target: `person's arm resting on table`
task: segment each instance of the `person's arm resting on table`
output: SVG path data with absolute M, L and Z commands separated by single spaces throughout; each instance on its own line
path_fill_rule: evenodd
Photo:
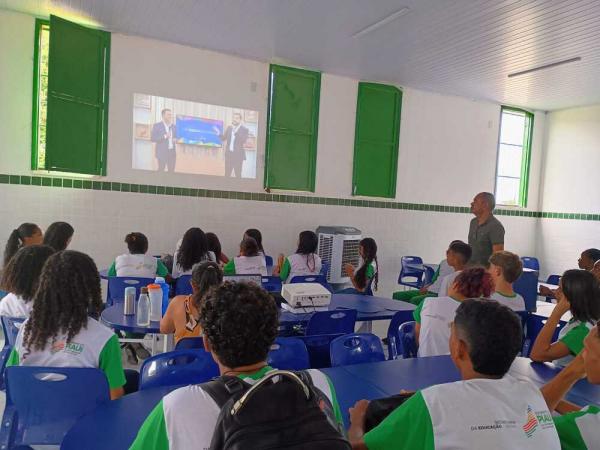
M 569 402 L 565 402 L 563 399 L 566 394 L 578 380 L 585 376 L 585 369 L 582 355 L 581 353 L 562 370 L 550 381 L 541 388 L 542 394 L 548 406 L 551 411 L 555 410 L 563 414 L 567 412 L 577 411 L 582 408 Z

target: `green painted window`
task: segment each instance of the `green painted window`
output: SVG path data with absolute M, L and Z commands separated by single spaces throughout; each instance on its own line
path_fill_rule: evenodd
M 50 21 L 36 20 L 34 60 L 34 84 L 32 150 L 32 169 L 46 170 L 96 175 L 106 175 L 106 162 L 110 37 L 109 33 L 84 27 L 51 15 Z
M 402 97 L 402 91 L 393 86 L 372 83 L 360 82 L 358 90 L 353 169 L 353 195 L 391 198 L 395 198 L 398 154 L 400 120 Z
M 497 204 L 501 205 L 527 207 L 530 162 L 533 127 L 533 114 L 523 110 L 506 107 L 501 107 L 500 131 L 498 148 L 495 195 Z
M 315 192 L 316 157 L 321 73 L 275 65 L 271 65 L 270 68 L 266 150 L 265 174 L 264 183 L 267 188 Z

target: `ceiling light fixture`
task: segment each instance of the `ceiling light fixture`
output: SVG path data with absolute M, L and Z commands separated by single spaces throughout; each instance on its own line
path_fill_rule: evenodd
M 351 36 L 355 38 L 361 37 L 384 26 L 393 21 L 405 15 L 410 12 L 410 8 L 406 7 L 403 7 L 397 11 L 374 23 L 360 30 Z
M 581 61 L 582 57 L 576 57 L 565 60 L 551 63 L 530 69 L 525 70 L 509 74 L 508 75 L 509 78 L 515 77 L 542 70 L 574 62 Z

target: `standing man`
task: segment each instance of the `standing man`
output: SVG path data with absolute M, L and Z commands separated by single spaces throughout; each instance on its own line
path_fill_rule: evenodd
M 151 139 L 155 144 L 155 155 L 158 162 L 158 171 L 163 172 L 166 166 L 168 172 L 174 172 L 176 163 L 176 126 L 173 122 L 173 115 L 170 109 L 166 108 L 161 111 L 162 121 L 155 123 L 152 128 Z
M 470 223 L 468 238 L 468 242 L 472 249 L 472 255 L 469 263 L 472 265 L 482 265 L 487 267 L 489 258 L 493 253 L 504 250 L 504 241 L 505 229 L 499 220 L 492 214 L 495 207 L 495 198 L 493 194 L 487 192 L 483 192 L 476 195 L 471 204 L 471 212 L 476 216 Z
M 240 112 L 233 112 L 232 123 L 220 137 L 221 141 L 224 141 L 225 165 L 225 177 L 231 177 L 232 170 L 235 172 L 234 177 L 241 177 L 241 173 L 243 162 L 246 158 L 244 146 L 249 134 L 249 130 L 242 125 L 242 117 Z M 218 127 L 213 129 L 218 133 Z

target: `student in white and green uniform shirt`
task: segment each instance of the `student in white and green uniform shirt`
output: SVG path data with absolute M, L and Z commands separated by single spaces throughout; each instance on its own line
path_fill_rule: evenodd
M 352 287 L 338 292 L 339 293 L 355 293 L 372 295 L 372 291 L 377 289 L 379 276 L 378 272 L 377 251 L 377 245 L 374 239 L 370 238 L 363 238 L 359 244 L 359 249 L 360 263 L 357 269 L 351 264 L 344 265 L 344 271 L 352 283 Z
M 532 360 L 540 362 L 552 361 L 561 366 L 565 366 L 583 350 L 583 340 L 592 328 L 600 318 L 600 297 L 597 293 L 598 280 L 591 273 L 584 270 L 575 269 L 566 271 L 561 278 L 559 287 L 556 292 L 558 302 L 537 337 L 532 347 L 530 356 Z M 552 342 L 553 335 L 562 317 L 570 311 L 572 317 L 559 333 L 557 341 Z
M 277 264 L 274 268 L 273 275 L 279 275 L 283 283 L 288 283 L 296 276 L 302 276 L 319 275 L 322 267 L 322 262 L 320 257 L 316 254 L 318 246 L 318 238 L 314 232 L 309 230 L 300 232 L 296 253 L 286 257 L 280 253 Z
M 350 410 L 351 424 L 349 435 L 354 449 L 383 450 L 404 450 L 481 449 L 494 449 L 557 450 L 561 447 L 551 414 L 540 392 L 530 381 L 518 379 L 508 374 L 511 365 L 521 348 L 522 342 L 522 329 L 520 319 L 506 306 L 484 299 L 468 299 L 460 304 L 453 322 L 449 344 L 452 359 L 460 373 L 462 381 L 434 386 L 417 392 L 368 433 L 364 433 L 365 413 L 369 402 L 362 400 Z
M 437 297 L 440 289 L 441 283 L 444 277 L 454 272 L 454 269 L 448 264 L 447 259 L 443 259 L 439 264 L 432 278 L 431 284 L 424 286 L 418 290 L 414 290 L 398 291 L 393 293 L 392 298 L 398 300 L 409 302 L 416 305 L 420 304 L 423 299 L 427 297 Z
M 554 379 L 542 387 L 542 392 L 550 409 L 555 410 L 563 415 L 554 417 L 555 424 L 560 438 L 562 450 L 590 450 L 599 448 L 600 442 L 600 408 L 594 405 L 589 405 L 582 408 L 563 399 L 572 386 L 582 378 L 587 375 L 588 382 L 594 384 L 600 384 L 600 335 L 596 325 L 584 339 L 584 350 L 574 360 L 558 373 Z
M 128 234 L 124 240 L 128 247 L 129 253 L 118 256 L 108 270 L 108 276 L 154 278 L 155 276 L 166 277 L 169 273 L 167 268 L 159 259 L 152 256 L 146 255 L 148 248 L 148 241 L 145 235 L 137 232 L 133 232 Z
M 494 286 L 495 292 L 489 297 L 507 306 L 514 311 L 526 311 L 524 298 L 513 290 L 513 283 L 521 276 L 523 267 L 522 262 L 518 255 L 507 251 L 500 251 L 495 253 L 490 257 L 488 271 L 491 275 L 494 282 Z
M 461 302 L 468 298 L 489 297 L 493 286 L 490 274 L 481 267 L 476 267 L 461 271 L 453 284 L 449 287 L 449 296 L 442 296 L 435 298 L 425 298 L 422 302 L 412 313 L 416 323 L 415 333 L 418 346 L 418 356 L 435 356 L 449 354 L 450 325 L 454 319 L 455 313 Z
M 240 256 L 235 257 L 230 259 L 228 263 L 223 268 L 224 275 L 257 274 L 267 276 L 268 274 L 264 255 L 260 255 L 256 240 L 250 237 L 245 237 L 240 245 Z
M 102 308 L 102 304 L 99 275 L 93 260 L 85 254 L 74 251 L 62 251 L 51 256 L 47 261 L 42 271 L 30 318 L 22 326 L 17 337 L 16 343 L 10 355 L 7 365 L 17 365 L 59 367 L 78 367 L 97 368 L 103 371 L 108 381 L 111 398 L 118 398 L 124 394 L 125 376 L 122 365 L 120 347 L 116 334 L 88 315 L 99 315 Z
M 278 309 L 271 296 L 259 287 L 249 283 L 227 283 L 210 292 L 204 299 L 199 319 L 204 335 L 205 349 L 211 352 L 213 357 L 218 364 L 222 375 L 238 376 L 251 385 L 267 374 L 271 369 L 266 362 L 268 352 L 278 332 Z M 131 449 L 142 450 L 209 448 L 215 425 L 221 409 L 202 388 L 202 384 L 181 388 L 165 396 L 150 414 L 140 429 Z M 331 400 L 337 424 L 343 423 L 334 388 L 324 374 L 316 370 L 309 370 L 313 383 Z M 257 323 L 261 324 L 262 333 L 257 334 Z
M 15 318 L 28 318 L 30 314 L 33 304 L 33 299 L 42 269 L 46 261 L 55 251 L 52 247 L 44 245 L 30 245 L 19 249 L 9 261 L 3 271 L 0 286 L 8 292 L 0 301 L 0 316 Z

